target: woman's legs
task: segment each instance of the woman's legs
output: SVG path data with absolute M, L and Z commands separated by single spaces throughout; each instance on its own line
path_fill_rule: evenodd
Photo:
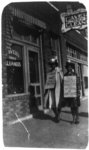
M 79 108 L 77 106 L 76 110 L 76 114 L 75 123 L 78 124 L 79 122 Z
M 71 111 L 73 118 L 73 123 L 77 124 L 78 122 L 79 124 L 79 116 L 78 107 L 71 107 Z
M 49 94 L 48 96 L 49 92 L 48 94 L 48 89 L 45 93 L 44 98 L 44 108 L 47 108 L 47 104 L 48 98 Z

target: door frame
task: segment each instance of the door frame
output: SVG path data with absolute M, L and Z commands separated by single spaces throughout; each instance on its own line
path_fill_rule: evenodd
M 36 94 L 36 97 L 39 97 L 41 98 L 41 107 L 42 105 L 42 81 L 41 77 L 42 79 L 41 75 L 41 71 L 40 62 L 41 64 L 40 55 L 40 51 L 39 53 L 40 49 L 39 47 L 32 46 L 28 45 L 30 46 L 27 46 L 26 50 L 27 48 L 26 52 L 27 50 L 27 77 L 28 83 L 27 81 L 28 86 L 27 84 L 28 88 L 30 84 L 30 76 L 29 63 L 29 52 L 31 52 L 29 51 L 34 52 L 38 54 L 38 62 L 39 76 L 39 83 L 31 83 L 31 85 L 35 85 L 35 94 L 36 92 L 36 86 L 39 85 L 40 85 L 40 94 L 37 96 Z

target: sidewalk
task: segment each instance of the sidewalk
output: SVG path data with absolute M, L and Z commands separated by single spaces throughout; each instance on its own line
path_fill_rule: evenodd
M 87 99 L 88 99 L 88 89 L 86 89 L 85 92 L 85 96 L 81 96 L 80 98 L 82 102 L 83 101 Z
M 86 96 L 84 96 L 80 98 L 82 102 L 83 101 L 88 99 L 88 95 Z
M 24 127 L 20 122 L 16 123 L 17 124 L 10 125 L 4 128 L 4 132 L 3 136 L 4 138 L 4 142 L 5 146 L 12 147 L 26 147 L 45 148 L 75 148 L 79 149 L 82 148 L 82 149 L 86 148 L 88 141 L 88 122 L 87 109 L 86 112 L 81 111 L 86 109 L 82 107 L 86 107 L 87 104 L 85 102 L 87 101 L 82 101 L 83 104 L 81 108 L 80 112 L 80 124 L 76 125 L 71 124 L 72 118 L 70 111 L 70 109 L 66 108 L 63 109 L 61 115 L 61 120 L 59 123 L 55 123 L 54 120 L 54 115 L 52 111 L 49 112 L 49 114 L 43 114 L 43 112 L 41 111 L 34 115 L 34 118 L 27 120 L 23 121 L 24 126 L 25 124 L 26 130 Z

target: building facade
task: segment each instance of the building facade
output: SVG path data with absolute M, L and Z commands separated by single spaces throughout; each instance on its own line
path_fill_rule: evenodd
M 65 67 L 67 60 L 71 60 L 75 65 L 76 71 L 80 74 L 81 78 L 81 95 L 85 95 L 85 90 L 87 87 L 87 72 L 86 74 L 87 66 L 87 41 L 85 38 L 75 31 L 71 31 L 65 34 L 59 32 L 60 25 L 59 14 L 52 8 L 47 4 L 42 4 L 43 13 L 44 9 L 47 5 L 47 12 L 40 14 L 39 10 L 36 6 L 36 12 L 30 9 L 28 14 L 23 3 L 23 5 L 14 3 L 7 6 L 5 8 L 2 15 L 2 68 L 3 102 L 3 121 L 5 124 L 16 119 L 15 113 L 17 113 L 19 117 L 23 117 L 27 116 L 31 113 L 31 109 L 36 105 L 39 109 L 43 109 L 44 95 L 44 87 L 46 79 L 46 76 L 49 71 L 48 61 L 53 57 L 58 57 L 59 66 L 62 67 L 64 73 L 66 72 Z
M 4 121 L 5 123 L 16 119 L 15 113 L 17 113 L 19 117 L 23 117 L 29 115 L 30 113 L 30 107 L 31 103 L 35 104 L 39 107 L 43 108 L 43 102 L 44 86 L 46 78 L 46 75 L 49 69 L 48 65 L 47 65 L 50 58 L 51 58 L 55 55 L 59 55 L 59 41 L 58 36 L 57 36 L 51 32 L 53 31 L 47 31 L 47 27 L 45 23 L 37 18 L 34 17 L 25 13 L 19 9 L 15 7 L 12 7 L 12 5 L 8 5 L 5 9 L 3 13 L 2 22 L 2 32 L 3 30 L 2 39 L 2 75 L 3 81 L 2 79 L 3 89 L 3 111 Z M 31 100 L 34 95 L 35 102 Z
M 66 44 L 65 48 L 66 46 L 66 61 L 71 61 L 73 64 L 74 62 L 75 70 L 77 74 L 80 78 L 80 83 L 81 93 L 81 97 L 84 96 L 88 95 L 87 94 L 88 84 L 88 66 L 87 51 L 87 41 L 86 37 L 85 37 L 80 33 L 82 32 L 76 31 L 69 31 L 69 32 L 64 34 L 65 46 Z

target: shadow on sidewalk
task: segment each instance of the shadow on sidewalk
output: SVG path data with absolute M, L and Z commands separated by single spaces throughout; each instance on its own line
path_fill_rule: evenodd
M 45 120 L 49 120 L 54 121 L 54 117 L 49 114 L 44 114 L 44 112 L 43 111 L 38 109 L 39 108 L 34 107 L 33 109 L 32 107 L 31 113 L 33 116 L 33 118 L 38 119 Z
M 48 114 L 44 114 L 44 112 L 39 110 L 35 107 L 31 110 L 33 111 L 31 112 L 33 116 L 33 118 L 43 120 L 50 120 L 54 122 L 55 122 L 55 119 L 52 115 L 51 116 L 49 111 Z M 72 124 L 72 121 L 67 120 L 62 118 L 60 118 L 60 121 L 66 122 Z M 63 111 L 61 112 L 68 113 L 72 113 L 68 111 Z
M 73 122 L 74 121 L 70 121 L 65 119 L 60 118 L 60 121 L 66 122 L 72 124 Z
M 35 112 L 33 114 L 33 118 L 37 119 L 46 120 L 50 120 L 54 122 L 55 122 L 55 118 L 54 117 L 49 114 L 51 113 L 47 114 L 44 114 L 43 111 L 35 110 Z M 62 118 L 61 117 L 59 123 L 61 121 L 66 122 L 72 124 L 72 121 L 67 120 Z M 69 113 L 68 111 L 67 113 Z
M 88 113 L 86 112 L 81 112 L 80 111 L 79 116 L 84 117 L 88 117 Z
M 80 112 L 79 115 L 81 117 L 88 117 L 88 113 L 86 112 Z M 71 114 L 71 112 L 69 111 L 61 111 L 64 113 Z
M 35 93 L 34 86 L 30 85 L 29 88 L 30 95 L 29 104 L 30 112 L 33 116 L 33 118 L 44 120 L 50 120 L 54 121 L 54 119 L 51 115 L 47 114 L 44 114 L 43 111 L 38 109 L 39 103 L 36 97 L 35 98 Z

